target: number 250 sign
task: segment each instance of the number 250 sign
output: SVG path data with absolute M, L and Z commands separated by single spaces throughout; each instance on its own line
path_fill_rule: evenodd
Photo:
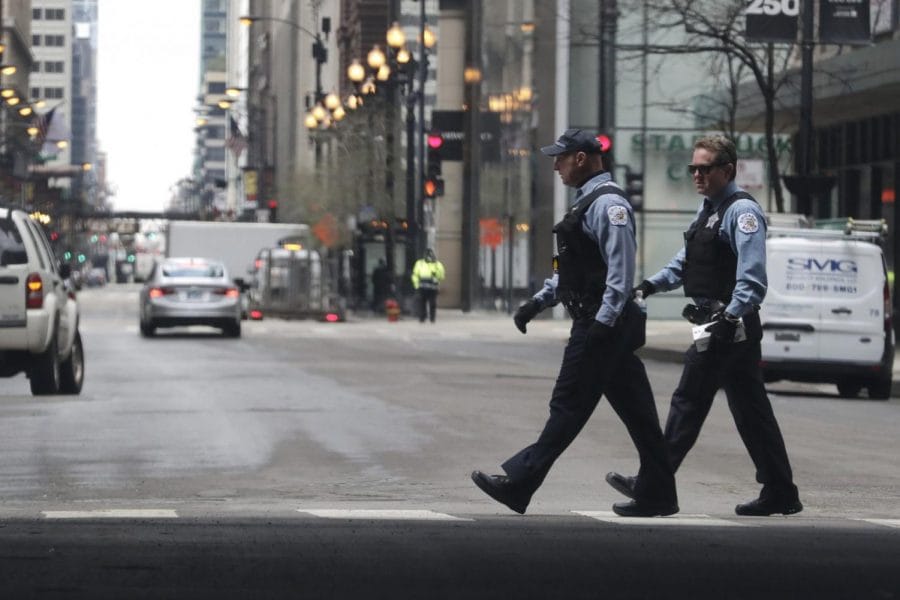
M 797 38 L 799 7 L 799 0 L 749 0 L 746 4 L 745 14 L 746 18 L 746 36 L 749 41 L 772 42 L 795 42 Z
M 746 15 L 758 15 L 775 16 L 782 15 L 790 17 L 796 17 L 799 13 L 799 0 L 751 0 L 745 12 Z

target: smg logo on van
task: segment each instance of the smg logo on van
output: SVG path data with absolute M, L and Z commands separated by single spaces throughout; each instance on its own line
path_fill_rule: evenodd
M 835 275 L 857 273 L 858 269 L 856 261 L 852 260 L 827 259 L 807 258 L 789 258 L 787 262 L 787 270 L 790 272 L 802 272 L 816 274 L 831 274 Z

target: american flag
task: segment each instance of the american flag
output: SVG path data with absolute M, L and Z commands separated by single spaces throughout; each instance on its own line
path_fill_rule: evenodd
M 56 106 L 42 115 L 36 114 L 33 123 L 38 131 L 36 137 L 37 141 L 42 144 L 46 138 L 50 125 L 56 109 Z
M 229 134 L 225 142 L 226 147 L 229 148 L 234 155 L 236 159 L 240 157 L 240 155 L 247 146 L 247 139 L 241 131 L 233 116 L 229 115 Z

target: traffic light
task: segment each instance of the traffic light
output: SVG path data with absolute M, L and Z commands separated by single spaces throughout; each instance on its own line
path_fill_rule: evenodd
M 625 190 L 632 207 L 635 211 L 639 211 L 643 208 L 644 184 L 644 177 L 643 173 L 632 172 L 631 170 L 626 168 L 626 181 Z
M 268 201 L 269 215 L 269 222 L 277 222 L 277 217 L 278 201 L 274 199 Z
M 432 130 L 427 137 L 428 153 L 427 168 L 427 172 L 424 184 L 425 197 L 432 198 L 443 196 L 444 192 L 444 182 L 441 177 L 442 173 L 442 158 L 441 153 L 444 143 L 443 135 L 440 131 Z
M 607 153 L 612 150 L 613 142 L 612 138 L 609 134 L 601 133 L 595 137 L 599 143 L 601 147 L 601 152 Z
M 430 177 L 425 179 L 424 186 L 424 190 L 426 198 L 434 198 L 444 195 L 444 182 L 442 178 L 436 177 Z
M 601 131 L 596 137 L 596 139 L 600 145 L 603 159 L 603 168 L 609 172 L 615 172 L 615 165 L 613 147 L 613 135 Z

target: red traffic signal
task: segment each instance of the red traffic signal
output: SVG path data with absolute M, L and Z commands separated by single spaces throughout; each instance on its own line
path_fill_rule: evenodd
M 268 205 L 269 209 L 277 209 L 278 205 L 278 201 L 273 199 L 268 201 Z
M 609 152 L 612 148 L 613 143 L 612 139 L 609 135 L 605 134 L 598 134 L 596 138 L 601 147 L 601 152 Z
M 442 147 L 444 142 L 443 137 L 441 133 L 437 131 L 433 131 L 428 133 L 427 140 L 428 147 L 434 150 L 438 150 Z

